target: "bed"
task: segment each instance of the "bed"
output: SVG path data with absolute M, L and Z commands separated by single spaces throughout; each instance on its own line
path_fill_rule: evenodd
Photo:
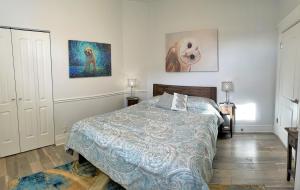
M 193 189 L 208 190 L 207 184 L 213 173 L 212 164 L 216 151 L 216 144 L 218 129 L 218 125 L 222 122 L 220 116 L 216 110 L 212 112 L 211 106 L 207 105 L 210 108 L 190 109 L 193 111 L 182 112 L 163 109 L 155 106 L 159 96 L 166 92 L 173 94 L 175 92 L 192 96 L 205 97 L 216 101 L 216 87 L 194 87 L 154 84 L 153 87 L 153 94 L 154 98 L 126 108 L 109 113 L 84 119 L 74 124 L 71 130 L 66 145 L 66 149 L 79 153 L 80 157 L 83 157 L 106 174 L 114 181 L 118 183 L 126 189 Z

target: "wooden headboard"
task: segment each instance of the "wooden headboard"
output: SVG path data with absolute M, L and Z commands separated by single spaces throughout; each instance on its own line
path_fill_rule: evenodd
M 185 94 L 191 96 L 197 96 L 209 98 L 217 102 L 217 88 L 215 87 L 208 87 L 190 86 L 183 86 L 171 85 L 157 84 L 153 84 L 153 96 L 156 96 L 161 95 L 165 92 L 169 93 L 170 94 L 176 93 Z

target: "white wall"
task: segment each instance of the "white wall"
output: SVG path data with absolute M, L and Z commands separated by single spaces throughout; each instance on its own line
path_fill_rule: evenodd
M 122 16 L 122 1 L 118 0 L 30 0 L 24 1 L 20 0 L 0 0 L 0 25 L 47 30 L 51 30 L 51 42 L 53 77 L 55 124 L 56 142 L 61 143 L 64 139 L 64 131 L 76 121 L 82 118 L 120 108 L 123 106 L 123 94 L 117 93 L 124 90 L 123 51 Z M 70 79 L 68 75 L 68 40 L 79 40 L 110 43 L 112 50 L 112 77 L 107 77 Z M 84 96 L 87 100 L 81 100 Z M 75 97 L 78 101 L 73 101 Z
M 147 83 L 147 73 L 149 60 L 148 46 L 150 33 L 149 31 L 150 27 L 149 22 L 149 4 L 144 1 L 123 0 L 123 55 L 125 79 L 126 80 L 129 78 L 136 78 L 137 80 L 136 95 L 143 99 L 147 98 L 146 97 Z
M 282 20 L 284 18 L 293 10 L 300 4 L 300 0 L 278 0 L 279 2 L 279 10 L 280 20 Z
M 225 0 L 187 0 L 183 1 L 179 0 L 165 0 L 163 1 L 150 1 L 150 25 L 149 46 L 146 51 L 148 52 L 148 84 L 148 95 L 151 96 L 153 83 L 160 83 L 182 85 L 213 86 L 218 86 L 218 100 L 223 102 L 225 94 L 219 91 L 220 87 L 221 81 L 228 80 L 232 80 L 235 86 L 235 90 L 232 94 L 232 101 L 237 104 L 237 115 L 244 113 L 245 117 L 254 113 L 254 121 L 237 120 L 236 132 L 242 128 L 247 132 L 272 131 L 274 111 L 275 82 L 277 34 L 276 28 L 278 21 L 278 4 L 272 0 Z M 204 28 L 215 28 L 219 29 L 219 72 L 170 73 L 166 73 L 164 64 L 165 56 L 165 34 L 175 32 L 197 30 Z M 256 107 L 255 113 L 246 108 L 252 105 Z M 246 107 L 243 111 L 243 106 Z

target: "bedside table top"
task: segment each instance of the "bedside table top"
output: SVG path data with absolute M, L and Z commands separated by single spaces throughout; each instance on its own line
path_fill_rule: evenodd
M 236 107 L 234 103 L 232 103 L 232 102 L 228 104 L 223 102 L 220 102 L 219 105 L 221 107 Z
M 139 97 L 127 97 L 127 100 L 139 100 Z

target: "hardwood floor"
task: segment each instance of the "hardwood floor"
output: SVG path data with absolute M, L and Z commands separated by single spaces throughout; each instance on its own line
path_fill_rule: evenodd
M 219 139 L 217 143 L 217 153 L 213 162 L 214 174 L 211 183 L 230 184 L 265 184 L 268 190 L 293 190 L 294 181 L 288 182 L 286 180 L 286 163 L 287 161 L 286 150 L 277 137 L 273 134 L 236 134 L 231 140 L 230 138 L 224 139 Z
M 235 136 L 231 139 L 219 139 L 217 145 L 217 153 L 213 164 L 214 170 L 214 176 L 212 179 L 211 183 L 232 184 L 266 184 L 268 190 L 293 190 L 293 181 L 289 182 L 286 181 L 286 150 L 276 136 L 272 134 L 240 134 Z M 7 182 L 12 179 L 47 169 L 70 162 L 78 157 L 74 156 L 71 156 L 65 153 L 63 146 L 49 146 L 43 148 L 15 155 L 3 158 L 0 158 L 0 190 L 7 190 Z
M 71 156 L 65 153 L 63 146 L 49 146 L 43 148 L 14 155 L 3 158 L 0 158 L 0 190 L 7 190 L 7 184 L 9 180 L 15 179 L 19 177 L 24 176 L 44 170 L 49 169 L 70 162 L 78 158 L 75 156 Z

